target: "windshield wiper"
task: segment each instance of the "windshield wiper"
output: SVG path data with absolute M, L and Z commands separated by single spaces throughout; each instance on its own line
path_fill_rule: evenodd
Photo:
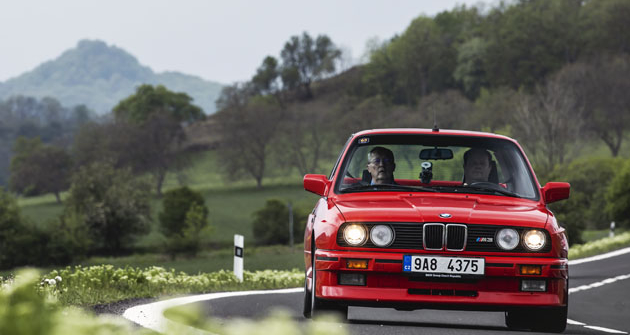
M 414 186 L 394 184 L 376 184 L 372 185 L 366 184 L 354 184 L 354 185 L 341 189 L 341 191 L 346 192 L 351 192 L 369 190 L 409 190 L 414 191 L 435 192 L 439 192 L 438 190 L 430 188 L 419 186 Z
M 501 186 L 497 185 L 497 187 L 501 187 L 499 188 L 480 186 L 479 186 L 464 185 L 460 187 L 464 188 L 471 189 L 479 191 L 490 192 L 498 193 L 504 195 L 514 197 L 520 197 L 519 195 L 510 191 L 504 189 L 503 190 Z

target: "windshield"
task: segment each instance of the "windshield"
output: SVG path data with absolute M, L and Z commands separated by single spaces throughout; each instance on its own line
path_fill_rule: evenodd
M 510 141 L 502 139 L 462 136 L 430 135 L 372 135 L 359 138 L 351 144 L 349 152 L 341 166 L 343 178 L 339 178 L 336 188 L 340 192 L 416 191 L 427 192 L 480 193 L 525 198 L 537 200 L 538 196 L 533 177 L 518 147 Z

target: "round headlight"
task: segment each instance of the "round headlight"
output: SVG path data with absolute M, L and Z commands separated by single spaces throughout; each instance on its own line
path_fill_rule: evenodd
M 532 251 L 536 251 L 540 250 L 545 246 L 546 242 L 546 235 L 542 231 L 538 230 L 530 230 L 525 233 L 524 238 L 524 244 L 528 249 Z
M 517 247 L 519 243 L 519 235 L 517 231 L 513 229 L 509 228 L 506 228 L 499 230 L 496 236 L 496 240 L 497 244 L 501 249 L 506 250 L 511 250 Z
M 385 225 L 377 225 L 371 228 L 370 234 L 370 238 L 373 244 L 379 247 L 384 247 L 388 246 L 392 243 L 394 239 L 394 235 L 393 231 L 389 226 Z
M 358 224 L 351 224 L 344 227 L 343 235 L 345 242 L 352 246 L 359 246 L 365 243 L 367 239 L 367 230 L 365 226 Z

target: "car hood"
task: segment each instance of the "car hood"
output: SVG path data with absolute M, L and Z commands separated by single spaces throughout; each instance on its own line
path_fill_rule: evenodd
M 364 193 L 339 196 L 333 200 L 347 222 L 435 222 L 477 224 L 490 224 L 514 226 L 524 226 L 540 228 L 544 228 L 549 214 L 546 209 L 537 202 L 529 200 L 495 196 L 455 195 L 444 194 L 436 195 L 419 195 L 415 194 L 395 195 L 381 195 L 374 193 Z

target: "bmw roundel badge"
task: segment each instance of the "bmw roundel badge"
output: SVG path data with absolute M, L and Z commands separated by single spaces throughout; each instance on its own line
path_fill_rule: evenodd
M 439 214 L 439 217 L 442 218 L 451 218 L 452 216 L 451 214 L 447 213 L 443 213 Z

